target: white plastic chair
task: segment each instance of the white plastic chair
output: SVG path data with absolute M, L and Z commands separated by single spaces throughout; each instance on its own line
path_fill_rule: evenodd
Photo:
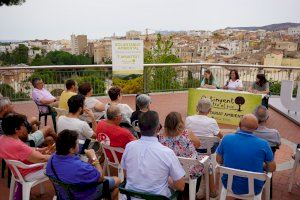
M 208 170 L 209 162 L 209 158 L 210 157 L 206 156 L 204 158 L 199 161 L 200 160 L 190 158 L 178 157 L 179 161 L 184 169 L 186 173 L 184 177 L 185 181 L 185 182 L 189 184 L 189 200 L 195 200 L 196 198 L 196 187 L 197 179 L 191 179 L 189 174 L 190 166 L 196 165 L 200 163 L 199 162 L 203 164 L 204 166 L 204 175 L 206 183 L 206 199 L 209 199 L 209 174 Z M 203 181 L 203 178 L 202 179 Z
M 220 173 L 219 187 L 220 193 L 220 200 L 226 200 L 226 196 L 229 196 L 234 197 L 239 199 L 254 200 L 261 200 L 262 198 L 262 191 L 257 195 L 255 195 L 254 186 L 254 179 L 265 181 L 263 188 L 265 188 L 265 200 L 269 200 L 270 198 L 270 182 L 272 175 L 272 173 L 260 173 L 241 170 L 236 169 L 220 166 L 218 164 L 217 169 Z M 248 194 L 238 195 L 234 194 L 232 190 L 233 176 L 237 176 L 241 177 L 248 178 Z M 223 174 L 227 174 L 228 175 L 227 184 L 227 189 L 223 186 L 221 178 Z
M 57 113 L 58 118 L 60 116 L 64 116 L 68 114 L 68 110 L 63 109 L 59 108 L 53 107 Z
M 295 161 L 292 169 L 290 173 L 290 181 L 289 185 L 288 192 L 291 192 L 292 191 L 293 183 L 294 181 L 297 168 L 298 167 L 300 166 L 300 148 L 299 148 L 297 149 L 296 150 L 295 157 Z
M 15 183 L 18 182 L 22 185 L 22 199 L 25 200 L 29 200 L 30 198 L 30 194 L 31 188 L 43 182 L 48 180 L 48 177 L 45 176 L 42 178 L 31 181 L 26 181 L 22 175 L 21 174 L 18 168 L 26 169 L 30 169 L 38 167 L 45 167 L 46 165 L 46 163 L 40 163 L 28 165 L 23 163 L 19 161 L 13 160 L 5 160 L 7 164 L 11 166 L 13 168 L 12 172 L 13 170 L 10 186 L 10 191 L 9 200 L 12 200 L 14 196 Z M 41 184 L 40 191 L 42 195 L 44 192 L 43 184 L 42 186 Z
M 111 166 L 117 169 L 118 171 L 118 176 L 122 182 L 124 179 L 124 175 L 123 170 L 116 154 L 116 152 L 121 153 L 125 152 L 124 151 L 124 149 L 119 147 L 112 147 L 106 144 L 102 143 L 102 146 L 105 157 L 104 166 L 104 172 L 107 169 L 108 176 L 110 176 L 110 171 L 109 166 Z M 110 161 L 107 155 L 107 151 L 111 153 L 113 157 L 114 161 Z
M 216 136 L 197 136 L 201 143 L 205 141 L 206 145 L 206 147 L 207 153 L 202 154 L 205 155 L 211 156 L 212 152 L 211 153 L 211 148 L 213 147 L 215 143 L 219 143 L 220 142 L 220 138 Z

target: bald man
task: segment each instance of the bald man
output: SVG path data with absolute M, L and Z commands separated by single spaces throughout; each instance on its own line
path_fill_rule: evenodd
M 252 114 L 246 114 L 241 120 L 239 125 L 240 129 L 235 134 L 231 134 L 224 137 L 217 150 L 217 162 L 222 165 L 226 167 L 243 170 L 261 173 L 265 171 L 272 172 L 276 170 L 276 165 L 272 151 L 267 141 L 259 138 L 252 133 L 258 128 L 258 122 L 256 117 Z M 234 193 L 239 195 L 248 193 L 248 179 L 239 177 L 234 177 L 233 182 L 232 188 Z M 262 189 L 264 182 L 256 180 L 254 186 L 255 194 L 259 194 Z M 227 176 L 222 176 L 222 182 L 225 188 L 227 187 Z

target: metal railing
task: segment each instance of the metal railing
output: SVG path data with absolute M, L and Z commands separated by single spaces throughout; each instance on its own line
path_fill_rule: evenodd
M 137 92 L 153 92 L 176 91 L 199 87 L 203 77 L 204 71 L 209 68 L 212 72 L 218 84 L 221 88 L 228 79 L 230 69 L 237 69 L 246 90 L 255 80 L 257 74 L 263 72 L 271 84 L 271 93 L 278 95 L 280 92 L 280 84 L 281 80 L 289 80 L 300 81 L 300 67 L 280 66 L 247 65 L 229 64 L 204 63 L 178 63 L 174 64 L 144 64 L 143 84 Z M 39 77 L 43 79 L 45 86 L 53 95 L 58 96 L 65 88 L 64 84 L 66 80 L 71 78 L 75 80 L 79 83 L 90 82 L 93 87 L 94 95 L 100 96 L 106 94 L 106 90 L 112 83 L 112 65 L 73 65 L 68 66 L 45 66 L 23 67 L 0 67 L 0 92 L 3 96 L 7 96 L 16 101 L 21 100 L 26 100 L 30 99 L 30 95 L 33 88 L 30 81 L 35 77 Z M 126 88 L 130 83 L 124 82 Z

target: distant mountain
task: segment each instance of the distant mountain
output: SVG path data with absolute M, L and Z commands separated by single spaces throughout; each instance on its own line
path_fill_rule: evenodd
M 258 27 L 228 27 L 225 29 L 235 29 L 251 31 L 255 31 L 259 29 L 262 29 L 268 31 L 276 31 L 288 29 L 288 28 L 293 27 L 300 26 L 300 23 L 292 23 L 286 22 L 288 23 L 282 23 L 274 24 Z

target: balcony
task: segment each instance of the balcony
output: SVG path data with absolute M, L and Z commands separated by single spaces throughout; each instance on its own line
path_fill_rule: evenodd
M 211 66 L 220 82 L 226 79 L 229 68 L 238 68 L 241 78 L 247 87 L 254 80 L 257 72 L 263 69 L 267 75 L 268 79 L 278 83 L 282 80 L 286 79 L 291 80 L 299 80 L 300 68 L 294 67 L 277 67 L 259 66 L 243 65 L 205 64 L 196 63 L 194 64 L 169 64 L 145 65 L 145 73 L 143 77 L 146 84 L 142 87 L 144 92 L 149 92 L 152 99 L 151 109 L 158 111 L 162 125 L 166 116 L 169 112 L 174 111 L 180 112 L 185 119 L 187 113 L 187 102 L 188 98 L 186 89 L 190 87 L 198 87 L 196 80 L 200 80 L 204 69 Z M 268 121 L 267 126 L 271 128 L 278 129 L 282 137 L 282 144 L 280 148 L 276 153 L 275 158 L 277 165 L 277 170 L 273 175 L 273 200 L 293 200 L 300 199 L 300 188 L 294 184 L 292 192 L 288 193 L 288 189 L 290 170 L 293 164 L 292 156 L 294 152 L 296 143 L 300 143 L 300 126 L 290 120 L 280 113 L 271 108 L 270 111 L 270 117 Z M 58 66 L 27 68 L 27 70 L 48 70 L 50 75 L 58 73 L 57 79 L 52 79 L 56 82 L 48 83 L 46 81 L 48 89 L 64 89 L 63 80 L 67 77 L 76 74 L 78 78 L 91 73 L 99 72 L 103 78 L 105 87 L 102 93 L 97 93 L 98 99 L 105 103 L 108 102 L 108 97 L 99 95 L 104 95 L 105 89 L 111 83 L 108 81 L 111 77 L 111 66 L 103 65 L 97 66 Z M 17 112 L 31 116 L 36 116 L 38 112 L 36 106 L 31 100 L 27 101 L 19 101 L 29 99 L 29 97 L 23 98 L 15 97 L 14 107 Z M 0 68 L 0 73 L 6 71 L 13 71 L 20 76 L 16 84 L 16 78 L 8 84 L 18 91 L 19 83 L 23 83 L 30 84 L 26 80 L 35 71 L 30 71 L 20 72 L 25 68 L 15 68 L 8 67 L 4 68 Z M 169 68 L 176 70 L 176 76 L 170 79 L 174 84 L 169 84 L 166 79 L 161 78 L 161 81 L 153 83 L 154 76 L 153 71 L 156 69 L 166 69 Z M 52 185 L 48 181 L 46 193 L 42 196 L 39 195 L 39 188 L 37 187 L 32 190 L 31 199 L 52 199 L 54 192 Z M 7 199 L 9 194 L 9 189 L 7 188 L 6 179 L 0 179 L 0 184 L 1 198 Z M 135 95 L 124 95 L 123 102 L 128 104 L 135 109 Z M 229 131 L 236 128 L 235 126 L 220 124 L 220 127 Z M 300 167 L 295 175 L 298 182 L 300 181 Z M 279 95 L 280 89 L 274 91 Z M 28 92 L 32 89 L 28 87 Z

